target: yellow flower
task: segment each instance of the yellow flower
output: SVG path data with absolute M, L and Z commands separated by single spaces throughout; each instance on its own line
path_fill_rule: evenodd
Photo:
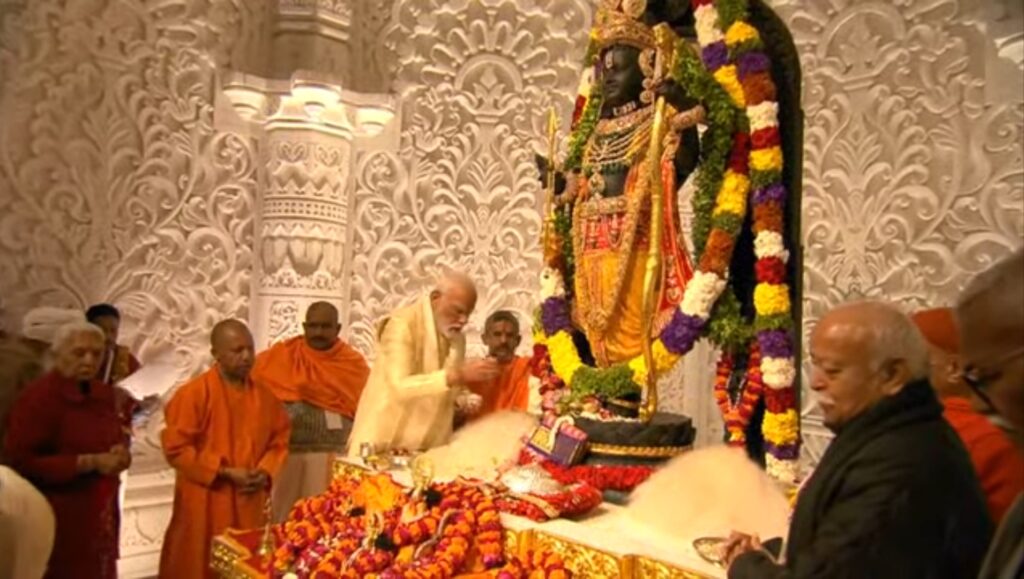
M 764 171 L 779 170 L 782 168 L 782 153 L 781 148 L 776 146 L 768 149 L 764 149 L 754 150 L 751 154 L 750 158 L 751 166 L 754 170 Z
M 647 370 L 645 361 L 643 355 L 641 355 L 633 358 L 628 364 L 633 373 L 633 381 L 636 383 L 641 385 L 645 383 L 647 379 Z
M 754 301 L 756 312 L 762 316 L 766 316 L 780 314 L 786 314 L 790 312 L 790 300 L 787 286 L 783 284 L 765 284 L 763 283 L 756 286 L 754 294 Z
M 744 92 L 742 86 L 739 82 L 737 74 L 737 69 L 735 65 L 727 65 L 719 68 L 714 74 L 715 79 L 718 81 L 730 96 L 735 104 L 741 108 L 746 108 Z
M 659 339 L 652 344 L 652 356 L 654 360 L 657 377 L 661 375 L 672 368 L 679 360 L 680 356 L 669 351 Z M 646 362 L 642 354 L 635 357 L 629 361 L 628 365 L 633 373 L 633 381 L 641 385 L 646 383 L 647 377 L 647 369 Z
M 762 429 L 766 441 L 778 446 L 796 444 L 798 437 L 798 417 L 794 408 L 782 413 L 765 412 Z
M 573 376 L 578 369 L 582 366 L 582 362 L 579 357 L 572 339 L 566 331 L 560 331 L 548 339 L 547 343 L 552 364 L 556 373 L 566 384 L 570 384 Z
M 542 329 L 539 329 L 533 332 L 533 343 L 542 345 L 546 344 L 547 339 Z
M 749 179 L 744 175 L 735 173 L 731 170 L 727 170 L 724 176 L 713 214 L 717 216 L 723 213 L 730 213 L 741 217 L 745 215 L 747 196 L 749 189 Z
M 725 38 L 726 43 L 731 46 L 755 39 L 759 38 L 758 31 L 750 25 L 742 21 L 737 21 L 732 24 L 726 33 Z
M 657 374 L 660 375 L 674 367 L 681 356 L 668 351 L 660 339 L 657 339 L 652 346 L 652 353 L 654 360 Z

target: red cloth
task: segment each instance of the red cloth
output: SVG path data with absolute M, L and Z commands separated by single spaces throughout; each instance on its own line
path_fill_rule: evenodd
M 1024 489 L 1024 460 L 1007 436 L 986 417 L 972 410 L 969 400 L 956 397 L 943 398 L 945 409 L 944 416 L 960 437 L 967 449 L 981 484 L 991 516 L 996 524 L 1000 522 L 1015 499 Z
M 14 405 L 9 416 L 5 452 L 13 468 L 30 481 L 46 496 L 54 512 L 56 523 L 56 533 L 46 579 L 115 579 L 119 537 L 118 476 L 102 476 L 97 473 L 80 474 L 77 469 L 78 455 L 107 452 L 114 445 L 127 443 L 126 426 L 117 416 L 113 388 L 97 380 L 91 381 L 88 395 L 84 394 L 77 381 L 65 378 L 55 372 L 50 372 L 29 385 Z

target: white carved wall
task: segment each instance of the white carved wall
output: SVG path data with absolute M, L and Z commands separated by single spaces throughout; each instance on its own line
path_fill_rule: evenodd
M 1024 163 L 1022 157 L 1024 114 L 1024 25 L 1021 3 L 1013 0 L 951 0 L 884 2 L 857 0 L 778 0 L 770 2 L 792 33 L 802 60 L 805 125 L 802 222 L 804 250 L 804 340 L 815 322 L 828 308 L 850 299 L 866 297 L 893 300 L 911 310 L 952 304 L 960 288 L 972 275 L 1024 242 Z M 812 396 L 805 389 L 803 429 L 807 461 L 815 463 L 830 440 Z
M 584 0 L 317 0 L 166 0 L 0 0 L 0 284 L 4 321 L 14 328 L 24 311 L 37 304 L 81 306 L 101 300 L 113 301 L 125 312 L 124 340 L 147 362 L 169 357 L 182 377 L 206 365 L 206 335 L 213 321 L 226 316 L 250 317 L 267 340 L 295 332 L 303 304 L 313 297 L 332 299 L 342 306 L 347 337 L 369 354 L 372 320 L 427 288 L 437 267 L 460 266 L 479 278 L 483 291 L 471 328 L 474 346 L 485 313 L 502 306 L 528 318 L 534 305 L 539 254 L 539 186 L 531 157 L 542 149 L 544 117 L 551 105 L 567 120 L 593 6 Z M 803 240 L 805 244 L 804 334 L 825 309 L 850 297 L 884 296 L 914 307 L 949 303 L 965 279 L 1024 239 L 1022 20 L 1019 2 L 980 0 L 869 2 L 858 0 L 773 0 L 771 4 L 791 29 L 803 64 L 805 131 Z M 360 93 L 390 93 L 397 103 L 394 119 L 379 137 L 360 136 L 354 120 L 351 138 L 321 130 L 270 138 L 266 122 L 253 123 L 222 89 L 227 78 L 256 75 L 241 85 L 266 96 L 259 114 L 274 116 L 291 88 L 275 88 L 302 68 L 326 74 L 341 88 L 360 92 L 339 98 L 356 109 L 367 105 Z M 123 537 L 126 577 L 152 571 L 169 512 L 171 478 L 154 447 L 157 420 L 144 435 L 129 481 Z M 662 393 L 668 407 L 693 414 L 708 440 L 718 435 L 710 391 L 712 352 L 701 351 L 688 360 L 679 381 Z M 293 184 L 328 192 L 339 240 L 288 228 L 312 220 L 274 208 L 290 202 Z M 805 433 L 811 462 L 828 442 L 814 404 L 805 405 Z M 338 270 L 341 281 L 304 289 L 273 278 L 298 263 L 305 284 Z
M 43 304 L 81 308 L 99 301 L 114 301 L 124 312 L 123 339 L 144 360 L 167 359 L 182 377 L 205 366 L 209 325 L 225 316 L 247 317 L 250 288 L 255 158 L 252 140 L 214 129 L 212 115 L 218 67 L 246 67 L 265 58 L 262 29 L 267 7 L 242 0 L 214 0 L 197 12 L 198 1 L 182 0 L 154 3 L 138 0 L 0 1 L 0 283 L 6 325 L 16 328 L 26 309 Z M 123 536 L 123 557 L 155 561 L 168 515 L 170 481 L 149 432 L 138 442 Z

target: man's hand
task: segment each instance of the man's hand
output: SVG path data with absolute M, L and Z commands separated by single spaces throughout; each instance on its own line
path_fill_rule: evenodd
M 118 461 L 118 467 L 116 472 L 120 472 L 129 468 L 132 461 L 131 453 L 127 446 L 123 444 L 118 444 L 111 447 L 109 453 L 115 456 Z
M 456 414 L 464 417 L 468 417 L 476 414 L 480 410 L 483 399 L 480 395 L 474 393 L 467 390 L 459 392 L 456 397 L 455 404 Z
M 78 458 L 78 467 L 80 472 L 95 472 L 107 476 L 114 475 L 128 468 L 131 463 L 131 457 L 126 448 L 122 445 L 115 445 L 110 451 L 103 453 L 80 455 Z
M 500 367 L 497 361 L 491 358 L 473 358 L 465 361 L 460 370 L 461 383 L 467 383 L 486 382 L 491 380 L 498 376 L 500 372 Z
M 218 472 L 218 478 L 225 480 L 241 489 L 245 487 L 249 484 L 250 472 L 248 469 L 231 467 L 222 467 Z
M 728 568 L 740 555 L 752 551 L 762 550 L 762 545 L 759 539 L 756 535 L 750 535 L 734 531 L 721 547 L 722 551 L 722 558 Z
M 671 105 L 680 112 L 688 110 L 698 105 L 700 103 L 687 94 L 683 87 L 672 79 L 669 78 L 659 83 L 655 90 L 656 96 L 664 96 L 667 103 Z
M 248 471 L 248 478 L 245 485 L 243 485 L 240 489 L 243 494 L 255 493 L 267 489 L 270 483 L 270 479 L 269 474 L 265 471 L 261 469 Z

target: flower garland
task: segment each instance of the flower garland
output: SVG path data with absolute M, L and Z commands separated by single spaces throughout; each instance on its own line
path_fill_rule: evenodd
M 741 390 L 738 401 L 734 405 L 728 390 L 728 384 L 734 370 L 734 356 L 725 350 L 721 353 L 716 369 L 716 379 L 714 391 L 714 397 L 722 413 L 729 436 L 727 443 L 731 446 L 746 447 L 746 431 L 757 404 L 763 394 L 763 383 L 761 375 L 761 358 L 755 342 L 749 355 L 745 385 Z
M 766 415 L 762 427 L 766 442 L 766 470 L 780 481 L 796 482 L 799 431 L 793 386 L 796 375 L 791 339 L 792 321 L 786 270 L 788 255 L 784 243 L 784 207 L 786 192 L 782 182 L 782 156 L 775 88 L 770 75 L 770 64 L 757 30 L 744 21 L 747 13 L 746 0 L 692 0 L 701 57 L 706 69 L 736 107 L 746 112 L 734 132 L 725 170 L 705 161 L 701 170 L 710 172 L 698 185 L 709 191 L 714 183 L 718 185 L 710 211 L 711 223 L 696 269 L 673 316 L 652 345 L 656 374 L 671 368 L 690 349 L 707 328 L 715 306 L 727 286 L 732 253 L 747 210 L 748 196 L 752 204 L 757 283 L 754 294 L 756 339 L 761 353 L 761 373 L 766 387 Z M 542 300 L 535 342 L 546 347 L 553 371 L 571 392 L 578 387 L 577 379 L 600 384 L 617 368 L 594 371 L 583 364 L 572 340 L 569 310 L 562 273 L 548 266 L 542 274 Z M 578 161 L 592 127 L 587 127 L 588 114 L 597 115 L 599 98 L 588 98 L 572 137 L 565 170 L 573 168 L 571 161 Z M 643 355 L 627 362 L 636 389 L 645 382 L 648 372 Z M 681 79 L 688 69 L 685 50 L 676 51 L 680 58 L 673 69 L 673 78 Z M 716 98 L 708 105 L 725 120 L 727 110 Z M 742 328 L 726 326 L 721 334 L 743 337 Z M 738 312 L 733 299 L 722 301 L 730 313 Z M 622 390 L 621 380 L 613 380 L 614 390 Z M 593 393 L 598 387 L 586 387 Z M 686 85 L 700 87 L 700 82 Z
M 799 448 L 799 421 L 795 406 L 794 382 L 796 377 L 792 339 L 792 318 L 786 267 L 789 256 L 784 244 L 784 207 L 787 194 L 782 182 L 782 155 L 775 87 L 770 74 L 771 65 L 758 31 L 745 21 L 747 14 L 747 0 L 693 0 L 697 37 L 704 65 L 738 106 L 745 109 L 748 124 L 749 156 L 743 162 L 749 172 L 747 185 L 752 192 L 756 287 L 754 293 L 756 341 L 761 354 L 761 371 L 765 387 L 766 412 L 762 427 L 766 442 L 766 467 L 771 476 L 788 483 L 796 483 Z
M 371 576 L 387 579 L 432 577 L 441 579 L 453 577 L 468 564 L 470 552 L 474 550 L 489 576 L 510 579 L 531 578 L 565 579 L 571 576 L 560 557 L 544 552 L 534 552 L 523 558 L 505 555 L 498 500 L 494 500 L 479 486 L 456 481 L 439 485 L 427 491 L 423 511 L 410 520 L 408 507 L 417 504 L 406 491 L 385 474 L 360 479 L 346 478 L 335 480 L 326 493 L 298 501 L 285 522 L 272 528 L 278 546 L 273 555 L 272 567 L 275 577 L 303 579 L 352 578 Z M 437 539 L 429 554 L 412 560 L 411 549 L 432 538 Z M 371 520 L 380 522 L 379 534 L 371 546 L 367 545 L 366 528 Z
M 631 491 L 649 478 L 655 469 L 649 466 L 625 465 L 579 465 L 567 467 L 545 458 L 528 449 L 523 449 L 518 460 L 518 464 L 540 464 L 555 480 L 564 485 L 584 483 L 600 491 L 611 490 L 625 492 Z

